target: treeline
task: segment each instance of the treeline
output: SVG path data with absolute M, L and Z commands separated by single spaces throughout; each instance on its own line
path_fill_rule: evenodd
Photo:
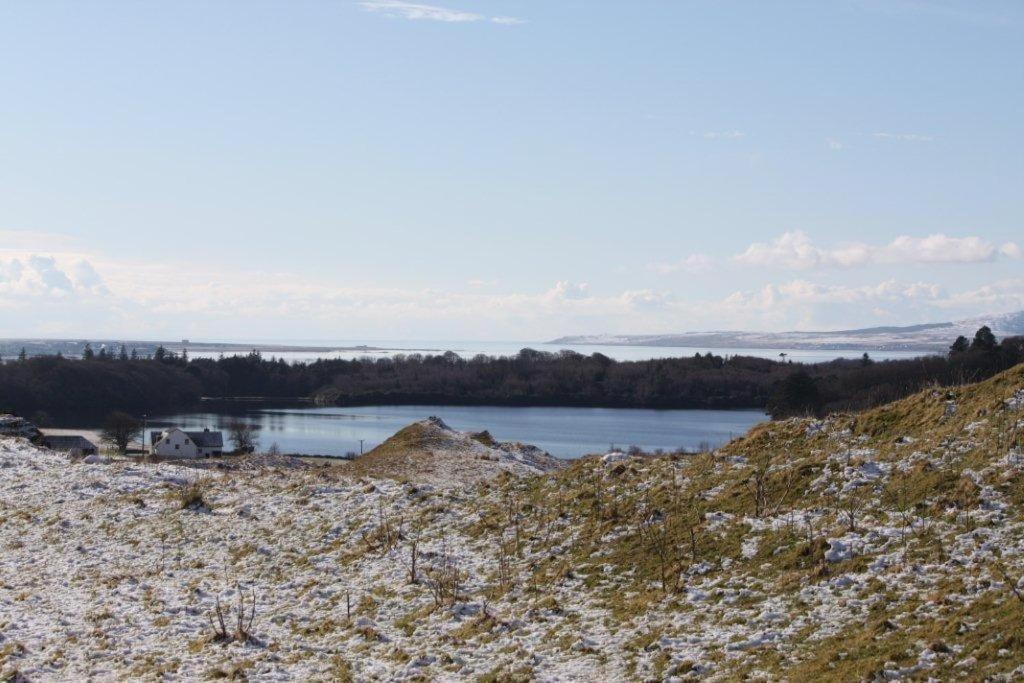
M 616 361 L 598 353 L 585 356 L 571 351 L 548 353 L 525 349 L 513 357 L 463 359 L 454 353 L 292 363 L 264 358 L 258 353 L 214 359 L 190 359 L 159 349 L 153 357 L 141 357 L 128 351 L 92 353 L 89 349 L 82 359 L 71 360 L 56 356 L 14 359 L 0 365 L 0 412 L 16 412 L 27 417 L 41 413 L 61 419 L 99 417 L 117 409 L 137 415 L 193 408 L 204 397 L 258 397 L 283 400 L 309 398 L 322 405 L 407 404 L 640 407 L 649 408 L 768 409 L 774 417 L 866 408 L 905 396 L 931 384 L 946 385 L 981 380 L 1024 360 L 1024 338 L 1016 337 L 997 342 L 986 327 L 971 340 L 957 339 L 948 355 L 876 362 L 868 357 L 814 364 L 803 364 L 743 356 L 725 358 L 708 353 L 691 357 L 640 361 Z

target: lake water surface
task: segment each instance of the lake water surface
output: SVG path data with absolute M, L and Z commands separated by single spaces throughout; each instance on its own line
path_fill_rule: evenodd
M 228 422 L 239 416 L 260 427 L 260 442 L 262 450 L 277 442 L 282 452 L 339 456 L 359 451 L 362 439 L 364 451 L 374 447 L 408 424 L 433 415 L 441 418 L 453 428 L 472 431 L 488 430 L 499 441 L 520 441 L 535 445 L 558 457 L 568 458 L 635 445 L 648 449 L 695 449 L 704 442 L 716 447 L 744 433 L 752 426 L 768 418 L 763 412 L 755 410 L 670 410 L 532 407 L 366 406 L 360 407 L 288 408 L 253 408 L 242 413 L 196 412 L 150 418 L 150 428 L 174 425 L 188 429 L 215 428 L 225 429 Z

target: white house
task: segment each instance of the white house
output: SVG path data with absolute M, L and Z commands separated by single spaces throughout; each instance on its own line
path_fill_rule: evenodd
M 187 432 L 175 427 L 159 432 L 151 432 L 151 442 L 150 453 L 159 457 L 172 458 L 194 458 L 216 456 L 221 455 L 223 450 L 223 439 L 221 431 L 212 431 L 208 429 L 198 432 Z

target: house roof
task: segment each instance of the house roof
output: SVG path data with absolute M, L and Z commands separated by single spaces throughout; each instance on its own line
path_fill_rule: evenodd
M 54 435 L 52 436 L 44 436 L 42 441 L 43 445 L 53 450 L 70 450 L 74 449 L 87 450 L 87 449 L 96 450 L 97 446 L 84 437 L 79 435 Z
M 221 431 L 206 429 L 202 431 L 185 431 L 186 436 L 198 447 L 219 449 L 223 448 L 223 436 Z M 160 440 L 171 428 L 160 431 L 152 431 L 150 435 L 150 443 L 154 444 Z
M 204 448 L 223 448 L 223 437 L 221 431 L 212 431 L 207 429 L 202 431 L 190 431 L 186 433 L 193 441 L 197 446 Z

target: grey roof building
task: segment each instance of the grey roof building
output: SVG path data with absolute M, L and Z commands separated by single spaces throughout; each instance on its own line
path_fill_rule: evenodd
M 83 436 L 77 435 L 56 435 L 44 436 L 42 440 L 42 445 L 52 450 L 61 451 L 67 451 L 78 450 L 84 455 L 89 455 L 96 454 L 98 450 L 97 446 Z

